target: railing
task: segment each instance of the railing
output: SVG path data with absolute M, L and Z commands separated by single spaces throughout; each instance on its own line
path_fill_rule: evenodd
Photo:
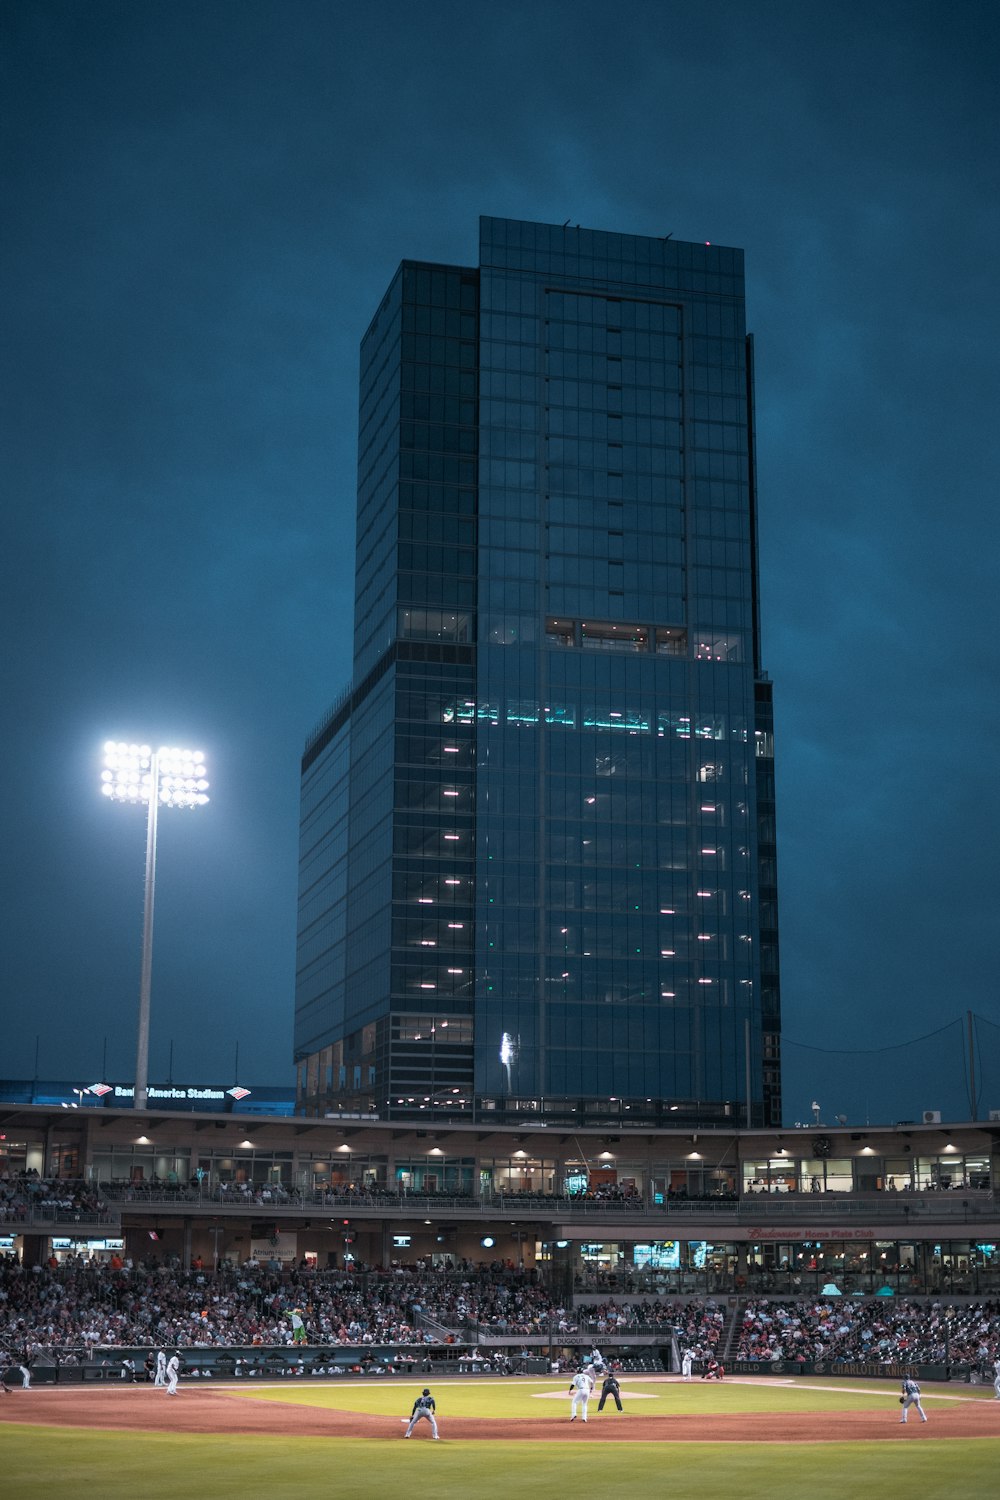
M 280 1190 L 261 1188 L 250 1191 L 213 1186 L 198 1187 L 185 1185 L 116 1183 L 101 1181 L 100 1196 L 108 1201 L 128 1205 L 191 1209 L 207 1208 L 251 1211 L 263 1217 L 275 1213 L 293 1213 L 302 1210 L 327 1209 L 347 1213 L 379 1211 L 394 1213 L 407 1209 L 422 1212 L 432 1210 L 446 1214 L 454 1211 L 478 1209 L 483 1200 L 468 1194 L 421 1194 L 385 1192 L 333 1193 L 324 1191 Z
M 0 1233 L 20 1233 L 26 1230 L 50 1228 L 56 1226 L 85 1229 L 94 1227 L 115 1229 L 121 1226 L 121 1212 L 117 1207 L 77 1208 L 41 1203 L 0 1212 Z
M 421 1312 L 417 1319 L 417 1327 L 420 1333 L 429 1333 L 440 1343 L 454 1343 L 463 1341 L 464 1336 L 460 1322 L 457 1326 L 447 1326 L 426 1313 Z
M 978 1189 L 924 1193 L 749 1195 L 739 1198 L 670 1198 L 654 1204 L 640 1197 L 602 1198 L 532 1194 L 401 1193 L 376 1190 L 352 1193 L 290 1191 L 267 1188 L 243 1191 L 217 1185 L 207 1186 L 103 1182 L 99 1184 L 100 1208 L 74 1207 L 63 1202 L 35 1202 L 0 1210 L 0 1231 L 48 1224 L 118 1226 L 123 1210 L 149 1208 L 190 1213 L 287 1217 L 312 1209 L 380 1219 L 436 1215 L 478 1220 L 484 1219 L 605 1221 L 626 1219 L 635 1226 L 660 1227 L 709 1220 L 715 1224 L 823 1225 L 858 1222 L 910 1224 L 918 1222 L 973 1223 L 1000 1218 L 1000 1207 L 993 1192 Z
M 862 1196 L 841 1193 L 805 1194 L 799 1196 L 753 1195 L 734 1200 L 673 1200 L 663 1206 L 664 1212 L 677 1217 L 734 1217 L 743 1222 L 791 1221 L 805 1223 L 853 1218 L 905 1221 L 909 1219 L 958 1219 L 997 1218 L 998 1206 L 993 1193 L 971 1189 L 966 1197 L 944 1192 L 919 1195 L 886 1194 Z
M 514 1339 L 513 1348 L 523 1347 L 527 1358 L 513 1356 L 510 1340 L 485 1359 L 473 1359 L 468 1347 L 420 1351 L 391 1344 L 352 1347 L 227 1345 L 178 1347 L 182 1379 L 249 1380 L 307 1379 L 354 1375 L 375 1376 L 420 1372 L 438 1379 L 477 1371 L 548 1373 L 548 1358 L 540 1358 L 540 1349 L 549 1347 L 547 1339 Z M 898 1352 L 879 1362 L 859 1355 L 852 1359 L 842 1356 L 816 1360 L 723 1360 L 729 1374 L 804 1376 L 814 1375 L 896 1379 L 909 1374 L 923 1380 L 961 1381 L 989 1385 L 994 1375 L 988 1361 L 951 1360 L 946 1346 L 937 1351 L 938 1363 L 910 1363 Z M 154 1371 L 147 1359 L 158 1346 L 125 1344 L 88 1350 L 72 1346 L 49 1346 L 32 1355 L 32 1384 L 63 1384 L 84 1382 L 149 1383 Z M 572 1347 L 572 1341 L 558 1335 L 554 1342 L 559 1348 Z M 21 1378 L 16 1371 L 10 1372 L 12 1384 Z M 696 1360 L 695 1371 L 702 1372 L 704 1363 Z

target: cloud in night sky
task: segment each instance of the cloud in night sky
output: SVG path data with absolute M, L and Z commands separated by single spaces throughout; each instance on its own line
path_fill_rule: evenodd
M 853 1119 L 968 1114 L 963 1016 L 978 1014 L 983 1107 L 1000 1107 L 1000 1005 L 997 1000 L 998 542 L 997 62 L 1000 15 L 991 3 L 794 3 L 433 3 L 75 3 L 23 0 L 2 14 L 3 360 L 5 810 L 1 868 L 4 1077 L 30 1076 L 65 1077 L 132 1074 L 142 898 L 143 816 L 97 795 L 99 746 L 108 735 L 201 745 L 210 759 L 214 801 L 204 813 L 164 819 L 158 868 L 151 1075 L 207 1079 L 229 1079 L 239 1044 L 242 1081 L 285 1082 L 291 1073 L 299 759 L 306 734 L 346 684 L 351 666 L 358 342 L 401 257 L 474 264 L 480 213 L 745 246 L 749 327 L 755 332 L 764 662 L 775 683 L 786 1117 L 807 1117 L 812 1097 Z

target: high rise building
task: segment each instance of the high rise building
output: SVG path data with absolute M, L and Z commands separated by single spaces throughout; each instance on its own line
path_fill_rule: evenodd
M 771 685 L 760 666 L 751 343 L 745 331 L 742 251 L 718 246 L 483 218 L 478 268 L 402 262 L 362 342 L 353 682 L 308 742 L 303 761 L 295 1051 L 300 1109 L 401 1117 L 475 1111 L 493 1120 L 780 1123 L 779 1016 Z

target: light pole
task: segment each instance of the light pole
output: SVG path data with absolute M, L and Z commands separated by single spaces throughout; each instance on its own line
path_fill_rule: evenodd
M 164 748 L 154 751 L 148 746 L 108 741 L 104 747 L 104 767 L 101 778 L 101 793 L 113 800 L 147 806 L 147 827 L 142 954 L 136 1064 L 133 1105 L 137 1109 L 145 1109 L 147 1104 L 151 975 L 157 820 L 159 806 L 191 808 L 208 803 L 204 755 L 198 751 Z

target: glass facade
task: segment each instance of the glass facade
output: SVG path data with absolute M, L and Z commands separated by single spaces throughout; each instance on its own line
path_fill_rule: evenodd
M 402 264 L 362 344 L 354 681 L 304 754 L 296 1044 L 300 1108 L 394 1115 L 457 1110 L 578 1122 L 628 1111 L 628 1119 L 776 1122 L 781 1118 L 771 690 L 759 661 L 750 344 L 745 333 L 741 251 L 484 218 L 478 269 Z

